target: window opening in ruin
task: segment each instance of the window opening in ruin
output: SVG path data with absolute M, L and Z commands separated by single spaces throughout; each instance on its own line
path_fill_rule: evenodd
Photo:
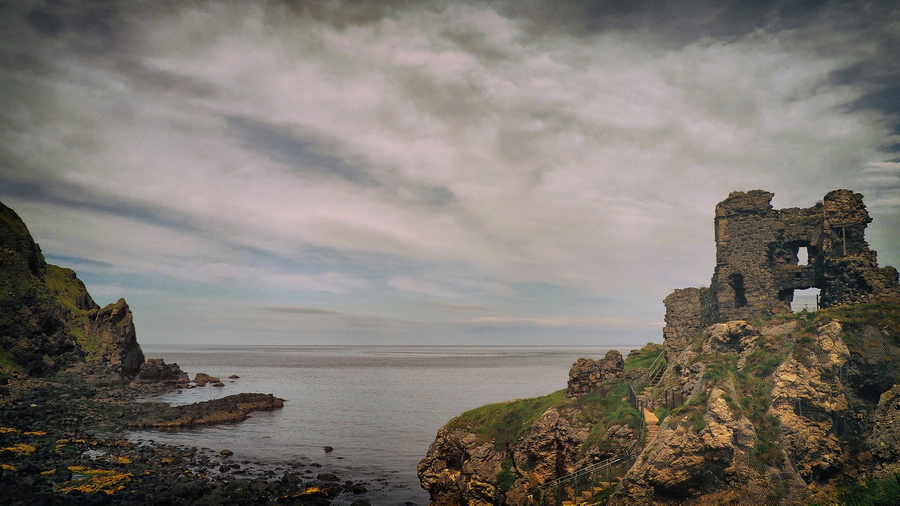
M 809 264 L 809 259 L 811 255 L 810 254 L 809 247 L 800 247 L 798 251 L 798 266 L 805 266 Z
M 731 286 L 734 291 L 734 302 L 736 309 L 747 305 L 744 283 L 744 278 L 742 274 L 731 274 L 729 277 Z
M 789 242 L 787 246 L 792 254 L 791 262 L 797 266 L 807 266 L 816 255 L 816 250 L 806 241 Z
M 788 288 L 779 291 L 778 296 L 778 300 L 788 302 L 790 303 L 793 299 L 794 289 Z
M 791 301 L 791 308 L 792 312 L 807 311 L 818 311 L 818 302 L 820 293 L 820 289 L 816 288 L 810 288 L 808 289 L 798 289 L 793 291 L 793 297 Z
M 846 227 L 842 225 L 841 228 L 840 232 L 838 237 L 842 244 L 842 255 L 845 256 L 847 255 L 846 245 L 847 241 L 847 236 Z

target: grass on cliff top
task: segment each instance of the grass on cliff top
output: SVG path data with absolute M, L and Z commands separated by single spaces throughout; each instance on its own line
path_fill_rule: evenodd
M 595 391 L 582 396 L 577 399 L 578 404 L 581 409 L 582 415 L 594 426 L 582 446 L 582 451 L 586 453 L 591 447 L 606 445 L 604 436 L 612 425 L 622 424 L 627 425 L 636 430 L 639 428 L 640 416 L 638 412 L 628 401 L 628 386 L 625 382 L 608 384 L 608 390 Z
M 832 318 L 840 322 L 845 328 L 860 329 L 868 325 L 895 330 L 900 330 L 900 301 L 896 300 L 882 299 L 850 306 L 840 306 L 818 310 L 812 324 L 819 324 L 826 318 Z
M 641 349 L 630 352 L 624 362 L 624 371 L 629 372 L 636 369 L 648 369 L 661 354 L 664 353 L 664 346 L 661 344 L 649 342 Z
M 900 301 L 882 299 L 876 301 L 850 306 L 841 306 L 820 310 L 807 327 L 811 330 L 825 323 L 827 319 L 833 319 L 839 322 L 844 330 L 843 334 L 844 340 L 851 352 L 865 354 L 866 345 L 863 341 L 863 331 L 867 325 L 888 331 L 889 338 L 895 346 L 900 346 Z
M 99 335 L 86 334 L 84 330 L 88 322 L 88 314 L 92 311 L 79 309 L 76 300 L 87 295 L 86 289 L 77 280 L 75 272 L 71 269 L 59 267 L 52 264 L 46 264 L 44 279 L 47 286 L 58 302 L 67 308 L 72 313 L 72 318 L 68 323 L 69 330 L 84 350 L 89 353 L 97 353 L 102 351 L 105 345 Z
M 61 304 L 74 313 L 78 313 L 85 312 L 78 308 L 76 302 L 84 293 L 76 280 L 75 273 L 71 269 L 63 268 L 50 264 L 46 264 L 46 270 L 44 276 L 44 280 L 47 286 Z
M 483 406 L 463 413 L 450 422 L 449 429 L 454 429 L 467 427 L 486 441 L 490 438 L 494 438 L 496 448 L 503 449 L 512 447 L 516 442 L 547 409 L 566 400 L 565 390 L 561 390 L 546 396 L 522 400 L 517 400 Z
M 871 302 L 826 308 L 813 312 L 801 312 L 772 315 L 756 319 L 749 322 L 756 327 L 766 327 L 769 322 L 778 322 L 797 321 L 800 325 L 800 330 L 804 332 L 810 332 L 832 320 L 838 321 L 847 332 L 861 331 L 868 325 L 889 331 L 895 344 L 900 346 L 900 300 L 880 299 Z

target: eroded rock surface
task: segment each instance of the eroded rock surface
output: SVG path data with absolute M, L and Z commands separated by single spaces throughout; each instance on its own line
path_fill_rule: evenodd
M 269 411 L 283 407 L 284 400 L 276 397 L 271 394 L 251 393 L 241 393 L 217 399 L 186 405 L 173 406 L 162 403 L 145 403 L 136 405 L 138 409 L 134 419 L 128 422 L 129 426 L 137 428 L 183 428 L 244 421 L 252 411 Z
M 576 361 L 570 370 L 568 384 L 567 395 L 571 397 L 577 397 L 595 390 L 603 384 L 617 379 L 622 372 L 624 360 L 620 352 L 611 349 L 602 360 L 598 360 L 586 358 L 581 358 Z
M 893 424 L 900 423 L 900 386 L 890 386 L 900 372 L 900 362 L 893 360 L 899 350 L 896 336 L 869 325 L 849 332 L 838 320 L 826 318 L 809 330 L 792 321 L 759 328 L 742 321 L 709 326 L 695 350 L 685 349 L 670 364 L 663 381 L 671 388 L 682 389 L 689 401 L 664 420 L 661 430 L 624 478 L 610 504 L 632 506 L 773 503 L 800 506 L 834 497 L 833 480 L 859 466 L 886 472 L 900 455 L 900 430 Z M 857 452 L 863 440 L 880 466 L 872 467 L 865 452 Z M 882 391 L 877 406 L 871 399 L 871 389 Z M 858 343 L 858 352 L 851 352 L 846 343 Z

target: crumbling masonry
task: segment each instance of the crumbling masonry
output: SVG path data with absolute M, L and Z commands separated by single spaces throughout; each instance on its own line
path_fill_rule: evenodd
M 716 206 L 715 224 L 716 265 L 709 288 L 677 289 L 664 300 L 666 308 L 664 335 L 667 355 L 684 348 L 692 335 L 711 324 L 790 312 L 795 289 L 820 288 L 819 306 L 823 308 L 864 302 L 877 298 L 900 298 L 897 269 L 890 267 L 878 268 L 875 251 L 870 249 L 864 237 L 865 228 L 871 221 L 860 194 L 847 190 L 836 190 L 827 194 L 821 202 L 810 208 L 773 209 L 770 203 L 774 193 L 758 190 L 734 193 Z M 801 258 L 809 258 L 805 264 L 801 264 Z

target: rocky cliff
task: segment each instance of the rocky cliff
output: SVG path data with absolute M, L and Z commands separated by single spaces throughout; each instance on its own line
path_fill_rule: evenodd
M 613 471 L 620 474 L 619 486 L 593 498 L 594 503 L 620 505 L 783 504 L 787 505 L 834 504 L 851 488 L 892 478 L 900 471 L 900 311 L 897 301 L 882 301 L 819 311 L 716 324 L 694 335 L 669 361 L 658 383 L 640 390 L 644 405 L 661 419 L 658 434 L 641 442 L 643 448 L 627 468 Z M 434 505 L 493 504 L 525 504 L 527 495 L 536 486 L 623 451 L 638 436 L 637 415 L 627 402 L 627 380 L 641 373 L 640 359 L 661 352 L 658 345 L 631 354 L 617 377 L 586 383 L 548 397 L 485 407 L 462 415 L 443 427 L 419 467 L 420 478 Z M 572 378 L 590 378 L 583 371 L 600 369 L 580 361 L 573 366 Z
M 675 504 L 746 504 L 748 500 L 762 504 L 789 504 L 834 503 L 845 486 L 864 478 L 892 477 L 900 470 L 895 452 L 900 441 L 892 431 L 900 419 L 896 397 L 900 363 L 900 304 L 884 301 L 876 303 L 835 308 L 816 313 L 713 325 L 697 336 L 670 362 L 660 387 L 647 392 L 647 401 L 665 416 L 659 433 L 623 479 L 611 504 L 626 505 Z M 662 393 L 673 390 L 683 393 L 688 402 L 665 413 L 661 405 Z
M 534 486 L 619 453 L 632 443 L 638 431 L 639 413 L 627 402 L 628 378 L 641 370 L 663 351 L 660 345 L 651 344 L 639 351 L 632 352 L 624 362 L 619 352 L 613 351 L 601 360 L 581 359 L 572 368 L 567 389 L 540 398 L 514 401 L 482 407 L 460 415 L 440 429 L 426 456 L 417 466 L 422 487 L 430 492 L 432 505 L 468 505 L 523 504 L 528 491 Z
M 13 210 L 0 203 L 0 371 L 6 375 L 41 375 L 54 372 L 68 365 L 82 361 L 107 367 L 125 378 L 135 377 L 144 361 L 144 357 L 136 338 L 131 312 L 124 300 L 100 309 L 73 271 L 47 263 L 24 223 Z

